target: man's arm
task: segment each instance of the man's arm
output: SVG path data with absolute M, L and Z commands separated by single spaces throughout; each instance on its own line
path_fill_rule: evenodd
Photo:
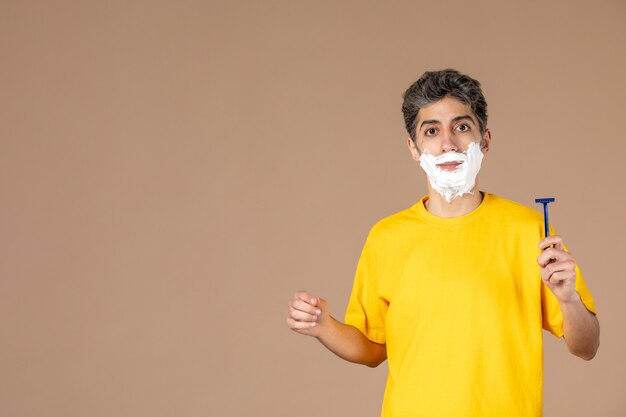
M 368 339 L 355 327 L 341 323 L 328 314 L 328 306 L 325 301 L 307 292 L 301 291 L 296 293 L 288 303 L 289 309 L 287 320 L 288 327 L 298 333 L 315 337 L 326 347 L 338 356 L 348 361 L 366 365 L 372 367 L 376 367 L 386 359 L 386 345 L 373 342 Z
M 558 236 L 550 236 L 540 242 L 539 246 L 543 251 L 537 260 L 541 268 L 541 276 L 544 283 L 552 292 L 558 300 L 563 317 L 563 326 L 564 338 L 569 351 L 573 354 L 586 360 L 591 360 L 595 355 L 599 346 L 599 323 L 595 315 L 586 308 L 576 290 L 576 283 L 575 260 L 571 254 L 564 251 L 562 238 Z
M 568 303 L 560 303 L 560 307 L 563 315 L 563 326 L 564 338 L 570 352 L 573 354 L 586 360 L 591 360 L 595 355 L 599 346 L 599 323 L 595 315 L 589 311 L 579 298 Z

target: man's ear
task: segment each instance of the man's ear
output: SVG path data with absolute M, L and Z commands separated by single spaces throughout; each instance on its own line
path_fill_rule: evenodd
M 481 142 L 481 149 L 483 153 L 487 153 L 489 151 L 491 138 L 491 133 L 489 129 L 486 129 L 485 133 Z
M 413 160 L 419 163 L 420 159 L 420 154 L 413 140 L 409 137 L 408 139 L 407 137 L 407 145 L 411 154 Z

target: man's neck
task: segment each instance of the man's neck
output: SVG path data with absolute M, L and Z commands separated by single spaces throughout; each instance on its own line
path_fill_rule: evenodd
M 472 194 L 465 194 L 462 196 L 454 199 L 449 203 L 436 191 L 429 187 L 429 197 L 425 204 L 427 211 L 436 216 L 446 218 L 460 217 L 473 211 L 481 204 L 483 197 L 482 193 L 475 188 Z

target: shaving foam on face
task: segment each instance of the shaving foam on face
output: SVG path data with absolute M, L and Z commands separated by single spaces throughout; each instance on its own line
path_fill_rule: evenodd
M 425 151 L 420 157 L 420 165 L 427 175 L 433 189 L 437 191 L 448 203 L 464 194 L 471 194 L 475 184 L 475 179 L 481 167 L 481 163 L 484 156 L 478 143 L 472 142 L 469 146 L 466 153 L 452 152 L 448 152 L 436 157 Z M 455 170 L 450 171 L 442 169 L 436 166 L 448 162 L 462 162 Z

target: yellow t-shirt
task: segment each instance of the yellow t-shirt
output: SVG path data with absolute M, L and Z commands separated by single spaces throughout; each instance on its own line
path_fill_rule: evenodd
M 543 234 L 543 220 L 540 213 L 519 204 L 485 193 L 481 205 L 469 214 L 454 218 L 440 218 L 429 213 L 424 206 L 425 198 L 412 207 L 380 221 L 371 230 L 359 262 L 345 322 L 357 328 L 371 341 L 386 344 L 389 370 L 382 411 L 382 417 L 413 417 L 542 416 L 542 327 L 558 336 L 562 336 L 562 317 L 557 300 L 541 280 L 537 258 L 540 253 L 538 246 Z M 576 288 L 587 308 L 595 313 L 593 300 L 577 268 Z

